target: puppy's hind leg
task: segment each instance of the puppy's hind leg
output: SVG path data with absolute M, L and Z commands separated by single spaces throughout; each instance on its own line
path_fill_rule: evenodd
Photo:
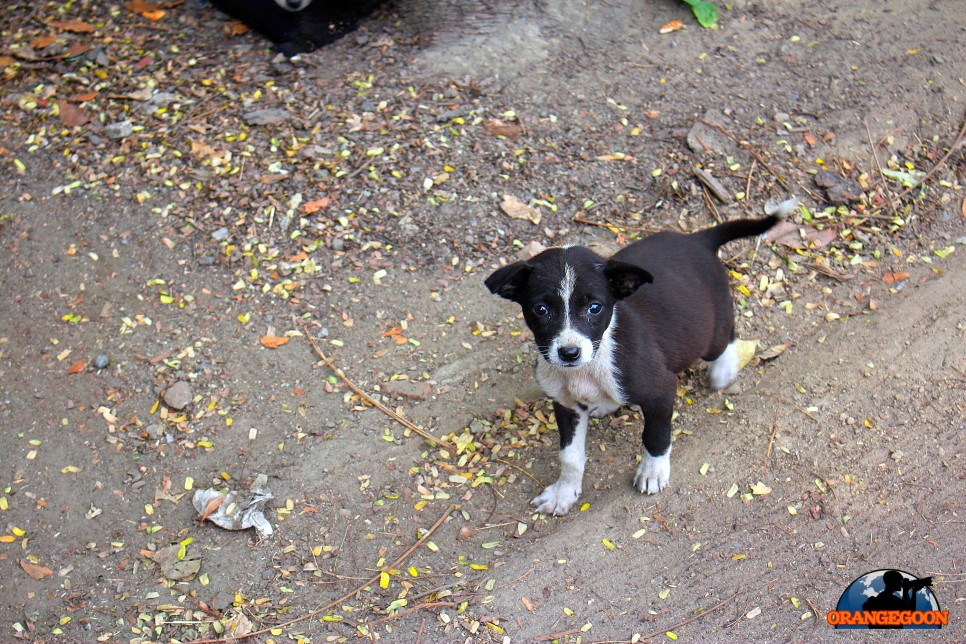
M 719 357 L 710 362 L 709 370 L 709 374 L 711 385 L 714 389 L 723 389 L 732 383 L 737 377 L 739 365 L 739 360 L 736 345 L 733 339 Z
M 582 490 L 582 480 L 586 458 L 585 453 L 585 444 L 589 415 L 587 409 L 572 410 L 554 401 L 554 410 L 559 433 L 561 473 L 557 481 L 549 486 L 531 502 L 539 512 L 556 515 L 566 514 L 577 500 Z

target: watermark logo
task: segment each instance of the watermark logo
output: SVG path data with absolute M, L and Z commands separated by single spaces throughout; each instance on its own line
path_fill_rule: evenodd
M 836 608 L 827 614 L 828 623 L 838 629 L 938 629 L 948 623 L 948 611 L 942 611 L 931 589 L 932 577 L 918 578 L 904 571 L 884 569 L 868 573 L 853 581 L 842 594 Z

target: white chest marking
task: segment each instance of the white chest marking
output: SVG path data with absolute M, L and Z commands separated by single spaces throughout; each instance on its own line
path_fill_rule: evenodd
M 620 374 L 615 359 L 616 345 L 613 336 L 617 322 L 615 310 L 610 324 L 604 333 L 598 347 L 590 361 L 578 367 L 563 367 L 550 363 L 541 356 L 538 360 L 537 369 L 537 380 L 547 395 L 566 407 L 573 409 L 580 405 L 586 407 L 591 416 L 601 416 L 611 413 L 626 403 L 619 382 Z

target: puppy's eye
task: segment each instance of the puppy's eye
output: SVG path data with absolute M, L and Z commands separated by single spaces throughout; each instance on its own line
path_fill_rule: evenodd
M 603 311 L 603 305 L 598 302 L 593 302 L 588 308 L 588 313 L 595 316 L 600 315 Z
M 536 304 L 531 308 L 534 314 L 539 317 L 545 317 L 549 315 L 550 311 L 548 307 L 544 304 Z

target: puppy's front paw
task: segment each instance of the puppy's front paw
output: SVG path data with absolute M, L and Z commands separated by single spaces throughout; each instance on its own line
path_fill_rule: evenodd
M 558 515 L 566 514 L 577 500 L 581 492 L 580 486 L 563 480 L 558 480 L 557 482 L 549 486 L 539 495 L 532 500 L 531 504 L 537 506 L 537 511 L 547 514 Z
M 661 491 L 668 485 L 670 476 L 670 449 L 666 455 L 654 457 L 645 450 L 642 461 L 637 470 L 634 480 L 634 485 L 639 492 L 649 494 L 655 494 Z

